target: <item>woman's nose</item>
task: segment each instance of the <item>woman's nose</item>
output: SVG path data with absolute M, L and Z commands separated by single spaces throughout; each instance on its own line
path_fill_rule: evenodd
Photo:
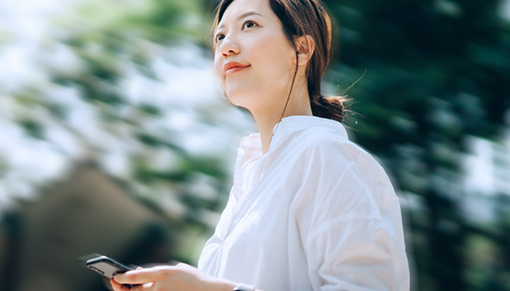
M 234 55 L 239 54 L 240 50 L 238 43 L 231 39 L 227 38 L 226 38 L 222 41 L 221 46 L 221 53 L 223 57 L 227 57 L 231 55 Z

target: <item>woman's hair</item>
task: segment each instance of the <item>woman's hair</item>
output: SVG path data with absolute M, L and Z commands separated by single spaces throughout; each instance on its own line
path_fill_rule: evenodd
M 312 38 L 315 44 L 315 49 L 311 58 L 307 65 L 306 74 L 312 112 L 316 116 L 332 119 L 341 122 L 344 116 L 344 110 L 341 97 L 326 97 L 321 94 L 321 81 L 322 77 L 325 72 L 330 60 L 332 36 L 331 25 L 331 20 L 327 13 L 318 0 L 268 0 L 272 10 L 280 20 L 282 24 L 284 32 L 289 42 L 296 52 L 296 59 L 298 56 L 298 50 L 296 42 L 296 37 L 308 35 Z M 218 6 L 214 26 L 216 29 L 227 8 L 234 0 L 222 0 Z M 296 68 L 292 82 L 292 86 L 289 95 L 291 94 L 296 76 L 298 64 L 296 62 Z

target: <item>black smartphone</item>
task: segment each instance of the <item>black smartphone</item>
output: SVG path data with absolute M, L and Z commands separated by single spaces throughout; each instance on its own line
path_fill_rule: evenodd
M 90 269 L 108 278 L 112 278 L 115 274 L 122 273 L 130 270 L 134 270 L 134 267 L 127 266 L 113 259 L 103 255 L 97 255 L 84 261 L 85 266 Z

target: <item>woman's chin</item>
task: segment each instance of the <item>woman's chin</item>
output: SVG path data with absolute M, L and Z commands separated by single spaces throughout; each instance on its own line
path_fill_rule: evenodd
M 250 102 L 249 101 L 255 97 L 251 96 L 246 95 L 248 94 L 243 94 L 240 92 L 235 92 L 230 91 L 226 92 L 227 99 L 234 105 L 240 107 L 246 108 L 248 107 Z

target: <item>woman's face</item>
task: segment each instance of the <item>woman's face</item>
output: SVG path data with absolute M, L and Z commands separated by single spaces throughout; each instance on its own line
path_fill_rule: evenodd
M 282 109 L 281 105 L 286 99 L 295 67 L 295 52 L 288 41 L 283 31 L 282 24 L 271 8 L 268 0 L 235 0 L 227 8 L 221 20 L 215 33 L 215 68 L 228 98 L 234 104 L 251 110 L 269 110 Z

